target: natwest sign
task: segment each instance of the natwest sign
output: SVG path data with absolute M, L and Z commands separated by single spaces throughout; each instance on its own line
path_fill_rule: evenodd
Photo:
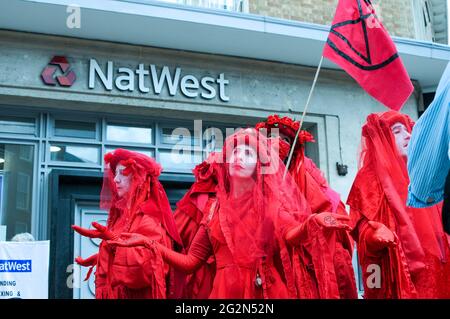
M 179 92 L 189 98 L 201 98 L 211 100 L 217 97 L 222 101 L 228 102 L 230 99 L 226 92 L 226 88 L 230 81 L 225 78 L 225 73 L 220 73 L 216 78 L 205 76 L 200 78 L 190 74 L 183 74 L 180 67 L 170 69 L 168 66 L 158 67 L 152 64 L 149 65 L 139 64 L 136 69 L 132 69 L 124 67 L 115 68 L 113 61 L 107 61 L 106 67 L 101 67 L 95 59 L 89 59 L 89 89 L 95 89 L 100 83 L 109 91 L 113 90 L 113 86 L 118 90 L 131 92 L 138 90 L 143 93 L 153 92 L 153 94 L 159 95 L 165 86 L 170 96 L 176 96 Z

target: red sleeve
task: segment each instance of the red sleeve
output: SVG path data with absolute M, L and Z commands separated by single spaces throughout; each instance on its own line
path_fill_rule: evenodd
M 156 245 L 158 250 L 160 251 L 165 261 L 176 268 L 186 273 L 191 273 L 198 269 L 202 265 L 204 264 L 212 252 L 212 247 L 206 230 L 204 226 L 200 226 L 199 230 L 195 236 L 187 255 L 176 252 L 168 248 L 161 245 Z
M 212 253 L 212 248 L 206 228 L 202 225 L 199 229 L 193 240 L 188 254 L 194 256 L 199 259 L 205 262 Z

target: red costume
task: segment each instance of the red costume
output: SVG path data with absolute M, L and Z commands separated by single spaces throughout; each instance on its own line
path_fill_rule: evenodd
M 443 231 L 441 221 L 441 204 L 426 209 L 415 209 L 406 206 L 407 192 L 409 181 L 406 165 L 406 157 L 400 155 L 391 128 L 395 123 L 402 123 L 410 133 L 414 124 L 408 116 L 396 112 L 390 111 L 380 114 L 372 114 L 368 116 L 367 121 L 362 130 L 362 148 L 359 169 L 348 199 L 351 210 L 351 220 L 354 227 L 353 234 L 357 242 L 359 258 L 362 270 L 366 298 L 450 298 L 450 288 L 449 237 Z M 392 240 L 381 241 L 381 237 L 391 236 Z M 375 276 L 382 274 L 377 286 Z
M 194 183 L 186 194 L 177 204 L 177 208 L 174 214 L 174 219 L 185 249 L 189 249 L 193 239 L 199 228 L 205 214 L 209 211 L 212 204 L 216 199 L 216 194 L 217 178 L 213 163 L 214 163 L 218 153 L 211 153 L 207 160 L 196 166 L 193 172 L 196 179 Z M 204 299 L 208 298 L 211 292 L 215 269 L 215 261 L 212 255 L 204 265 L 191 274 L 187 276 L 184 291 L 184 297 L 190 299 Z
M 353 241 L 346 231 L 329 232 L 320 228 L 311 227 L 309 235 L 302 245 L 303 250 L 299 250 L 299 273 L 304 274 L 298 284 L 304 286 L 300 298 L 357 298 L 357 294 L 354 271 L 352 265 Z M 316 166 L 312 160 L 305 156 L 304 151 L 305 142 L 315 142 L 313 137 L 308 131 L 301 131 L 297 140 L 289 170 L 304 197 L 311 208 L 312 213 L 317 214 L 325 212 L 331 212 L 346 215 L 345 206 L 341 201 L 339 194 L 330 188 L 322 173 Z M 287 158 L 292 143 L 299 128 L 299 123 L 288 117 L 281 118 L 277 115 L 271 115 L 265 122 L 257 123 L 256 128 L 261 131 L 265 130 L 269 136 L 274 134 L 275 129 L 292 141 L 290 144 L 282 139 L 279 140 L 279 153 L 282 160 Z
M 301 243 L 310 229 L 324 224 L 323 220 L 313 218 L 303 197 L 298 192 L 298 188 L 289 174 L 283 181 L 284 166 L 277 154 L 268 146 L 267 139 L 253 129 L 242 130 L 227 138 L 222 155 L 223 163 L 215 162 L 217 181 L 217 200 L 213 202 L 200 224 L 199 229 L 195 235 L 187 255 L 177 253 L 138 234 L 128 234 L 120 240 L 112 240 L 110 245 L 127 246 L 144 245 L 149 248 L 156 247 L 170 264 L 188 273 L 192 273 L 213 255 L 216 263 L 214 280 L 210 298 L 296 298 L 300 294 L 296 285 L 298 274 L 293 264 L 290 252 L 292 246 Z M 256 166 L 253 175 L 244 181 L 230 176 L 229 157 L 236 147 L 245 144 L 257 152 Z M 336 229 L 347 227 L 332 216 L 328 216 Z M 231 185 L 237 189 L 241 187 L 246 190 L 239 193 L 232 192 Z
M 105 155 L 105 170 L 100 207 L 109 210 L 108 222 L 106 227 L 93 223 L 96 230 L 83 229 L 77 226 L 72 227 L 84 236 L 103 239 L 99 248 L 99 253 L 85 260 L 78 257 L 77 262 L 84 266 L 96 266 L 95 278 L 96 292 L 96 298 L 105 299 L 128 298 L 157 298 L 176 297 L 174 284 L 169 281 L 169 265 L 164 262 L 159 251 L 155 249 L 148 249 L 141 247 L 110 247 L 105 241 L 118 238 L 122 233 L 127 232 L 139 233 L 149 239 L 156 241 L 165 247 L 172 248 L 172 239 L 181 245 L 181 240 L 178 235 L 166 194 L 158 179 L 162 168 L 153 159 L 142 154 L 122 149 L 118 149 Z M 132 178 L 128 191 L 124 195 L 119 197 L 114 181 L 116 169 L 119 164 L 124 166 L 123 174 Z M 171 294 L 168 293 L 168 284 L 171 285 Z

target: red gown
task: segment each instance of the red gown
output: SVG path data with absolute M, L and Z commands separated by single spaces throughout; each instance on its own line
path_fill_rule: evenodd
M 99 250 L 97 268 L 95 275 L 96 293 L 96 299 L 162 299 L 166 298 L 166 279 L 169 273 L 169 267 L 163 260 L 161 255 L 158 250 L 150 250 L 143 247 L 119 247 L 112 249 L 107 246 L 105 241 L 102 241 Z M 141 212 L 136 214 L 126 232 L 138 233 L 156 241 L 169 248 L 172 248 L 171 240 L 162 227 L 160 222 L 154 217 Z
M 214 159 L 214 153 L 212 153 L 208 160 L 196 166 L 193 172 L 196 180 L 184 197 L 177 203 L 177 208 L 174 214 L 175 222 L 184 246 L 185 250 L 188 251 L 191 245 L 193 239 L 199 228 L 204 215 L 210 211 L 211 204 L 215 201 L 215 195 L 217 183 L 212 166 L 210 164 Z M 215 261 L 213 256 L 210 256 L 204 265 L 191 274 L 186 276 L 183 297 L 190 299 L 204 299 L 208 298 L 211 292 L 215 271 Z
M 424 254 L 419 261 L 424 265 L 417 265 L 417 271 L 412 272 L 400 241 L 396 247 L 388 248 L 381 252 L 373 252 L 367 246 L 366 238 L 369 227 L 366 223 L 370 220 L 381 222 L 392 231 L 398 233 L 398 226 L 383 189 L 377 177 L 373 171 L 361 170 L 358 174 L 352 187 L 348 203 L 351 207 L 351 217 L 354 227 L 353 234 L 357 242 L 359 259 L 361 266 L 365 291 L 364 296 L 368 299 L 401 298 L 450 298 L 450 264 L 448 259 L 450 255 L 449 236 L 438 230 L 441 223 L 441 204 L 429 208 L 417 209 L 408 207 L 407 211 L 416 231 L 417 237 L 424 247 Z M 367 284 L 368 277 L 373 273 L 368 267 L 375 265 L 381 265 L 381 287 L 377 289 L 368 289 Z
M 308 276 L 315 281 L 315 289 L 311 287 L 311 294 L 307 298 L 331 298 L 354 299 L 358 298 L 356 287 L 355 276 L 352 263 L 353 245 L 353 241 L 347 231 L 338 231 L 328 233 L 314 227 L 310 227 L 311 236 L 306 240 L 305 244 L 308 248 L 307 253 L 302 255 L 308 260 L 315 264 L 315 276 Z M 347 215 L 344 204 L 340 200 L 339 195 L 330 188 L 322 173 L 308 157 L 304 156 L 304 179 L 303 183 L 298 183 L 301 190 L 311 208 L 312 214 L 318 214 L 324 212 L 330 212 Z M 323 273 L 329 273 L 329 277 L 323 277 Z
M 441 205 L 420 209 L 406 207 L 407 189 L 409 182 L 406 166 L 406 158 L 399 155 L 391 128 L 396 123 L 401 123 L 411 132 L 413 123 L 410 117 L 391 111 L 380 114 L 370 114 L 363 129 L 361 161 L 362 167 L 358 172 L 348 198 L 348 203 L 351 208 L 351 221 L 353 228 L 353 234 L 358 246 L 359 261 L 361 265 L 366 298 L 450 298 L 450 264 L 448 260 L 450 252 L 449 237 L 443 231 L 441 220 Z M 369 221 L 381 222 L 394 234 L 396 245 L 374 251 L 369 242 L 372 237 Z M 377 285 L 374 279 L 375 270 L 381 275 Z
M 293 256 L 296 269 L 299 298 L 318 299 L 334 299 L 338 298 L 351 299 L 357 298 L 356 282 L 352 263 L 353 241 L 347 231 L 330 232 L 322 229 L 313 223 L 308 223 L 304 229 L 308 234 L 301 246 L 296 248 Z M 347 215 L 344 204 L 340 200 L 340 196 L 330 188 L 322 173 L 309 158 L 304 155 L 304 143 L 314 141 L 313 135 L 306 131 L 301 131 L 298 137 L 297 143 L 289 170 L 299 189 L 309 205 L 313 214 L 319 214 L 325 212 L 337 213 Z M 266 121 L 257 124 L 255 128 L 270 131 L 275 128 L 293 141 L 300 124 L 287 117 L 281 118 L 277 115 L 270 115 Z M 280 157 L 283 161 L 290 152 L 290 144 L 280 139 L 275 145 L 279 150 Z
M 257 259 L 252 262 L 246 262 L 242 263 L 236 262 L 230 249 L 221 227 L 220 222 L 220 208 L 211 211 L 211 216 L 206 216 L 199 229 L 191 245 L 191 249 L 188 253 L 206 262 L 210 256 L 214 256 L 216 269 L 211 292 L 208 298 L 217 299 L 279 299 L 294 298 L 296 294 L 289 291 L 284 275 L 281 257 L 279 251 L 262 259 Z M 251 228 L 255 221 L 255 215 L 250 203 L 250 196 L 248 199 L 246 207 L 235 207 L 246 212 L 242 216 L 242 223 Z M 261 285 L 258 286 L 256 280 L 259 275 L 261 279 Z M 291 220 L 293 227 L 296 221 Z
M 172 241 L 181 245 L 181 240 L 177 231 L 168 199 L 163 187 L 158 179 L 162 168 L 151 158 L 139 153 L 121 149 L 105 154 L 105 169 L 101 197 L 100 207 L 109 211 L 107 226 L 92 224 L 98 230 L 89 230 L 74 226 L 73 228 L 85 236 L 102 239 L 97 257 L 93 256 L 81 263 L 86 266 L 92 267 L 96 265 L 96 298 L 105 299 L 130 298 L 149 298 L 153 299 L 170 298 L 180 297 L 179 286 L 175 281 L 179 276 L 164 262 L 159 250 L 140 247 L 113 247 L 108 245 L 106 241 L 120 238 L 123 233 L 134 233 L 142 235 L 149 240 L 153 240 L 170 249 L 172 248 Z M 127 192 L 119 196 L 116 186 L 125 187 L 122 183 L 127 178 Z M 119 165 L 124 166 L 118 175 L 116 169 Z

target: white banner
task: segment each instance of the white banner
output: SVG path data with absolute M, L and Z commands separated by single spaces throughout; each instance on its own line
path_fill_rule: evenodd
M 48 293 L 49 259 L 49 241 L 37 241 L 33 242 L 0 242 L 0 299 L 10 299 L 14 298 L 27 299 L 48 299 Z

